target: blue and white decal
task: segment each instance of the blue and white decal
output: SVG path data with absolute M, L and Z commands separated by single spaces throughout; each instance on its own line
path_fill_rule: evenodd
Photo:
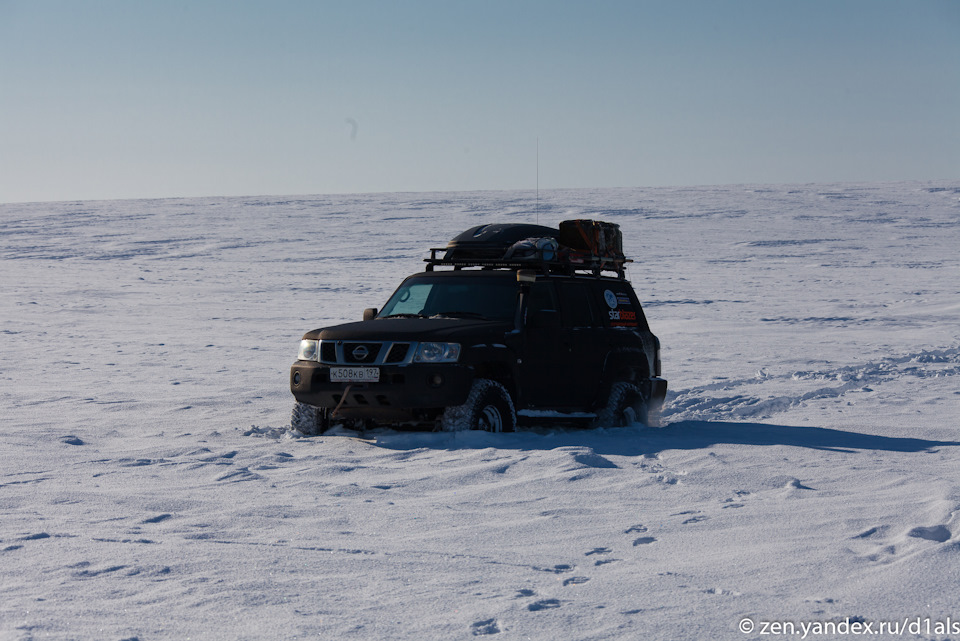
M 611 309 L 615 309 L 618 307 L 619 303 L 617 295 L 612 291 L 608 289 L 604 291 L 604 298 L 606 303 Z

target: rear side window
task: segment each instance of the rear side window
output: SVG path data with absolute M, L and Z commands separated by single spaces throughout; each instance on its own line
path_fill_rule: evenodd
M 601 303 L 606 324 L 611 327 L 618 327 L 633 328 L 647 330 L 647 324 L 642 310 L 628 284 L 616 282 L 602 282 L 596 284 Z
M 588 283 L 565 283 L 559 287 L 560 292 L 561 312 L 564 326 L 569 328 L 601 326 L 602 322 Z

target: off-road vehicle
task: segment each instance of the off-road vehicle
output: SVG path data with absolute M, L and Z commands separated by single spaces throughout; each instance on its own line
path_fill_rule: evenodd
M 617 225 L 589 220 L 564 221 L 559 229 L 529 224 L 482 225 L 463 232 L 442 249 L 431 249 L 424 271 L 407 277 L 381 309 L 365 309 L 362 321 L 314 330 L 303 335 L 297 361 L 290 370 L 290 388 L 296 400 L 291 426 L 305 434 L 321 434 L 335 422 L 356 426 L 383 424 L 450 430 L 467 429 L 512 432 L 520 418 L 574 417 L 602 426 L 623 426 L 637 421 L 653 424 L 666 394 L 667 382 L 661 376 L 659 341 L 649 328 L 637 296 L 626 276 L 621 236 Z

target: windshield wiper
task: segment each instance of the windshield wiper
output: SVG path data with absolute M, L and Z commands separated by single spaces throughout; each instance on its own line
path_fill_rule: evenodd
M 487 317 L 479 313 L 466 311 L 444 311 L 432 315 L 431 318 L 444 317 L 454 318 L 461 317 L 482 319 L 486 321 Z
M 425 318 L 424 314 L 404 313 L 396 313 L 398 314 L 393 314 L 386 316 L 380 318 Z

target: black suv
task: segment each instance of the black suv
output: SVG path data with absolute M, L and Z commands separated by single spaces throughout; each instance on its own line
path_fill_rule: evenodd
M 303 336 L 297 361 L 290 371 L 290 388 L 296 400 L 291 426 L 305 434 L 320 434 L 336 421 L 356 426 L 379 424 L 427 426 L 446 430 L 473 429 L 514 431 L 519 417 L 589 419 L 594 425 L 621 426 L 636 421 L 654 425 L 668 385 L 661 375 L 658 338 L 650 331 L 639 301 L 625 276 L 619 229 L 616 225 L 589 220 L 564 221 L 559 229 L 525 224 L 483 225 L 463 232 L 442 249 L 432 249 L 424 272 L 407 277 L 381 310 L 365 309 L 363 321 L 314 330 Z

